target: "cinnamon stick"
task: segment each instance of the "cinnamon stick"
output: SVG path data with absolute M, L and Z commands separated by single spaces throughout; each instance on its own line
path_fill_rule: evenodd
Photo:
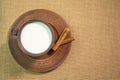
M 59 38 L 57 42 L 53 47 L 54 48 L 52 48 L 55 52 L 56 50 L 61 44 L 67 35 L 70 30 L 67 26 L 63 31 Z
M 71 38 L 70 38 L 63 40 L 64 41 L 60 44 L 63 45 L 64 45 L 64 44 L 72 42 L 74 39 L 72 36 Z

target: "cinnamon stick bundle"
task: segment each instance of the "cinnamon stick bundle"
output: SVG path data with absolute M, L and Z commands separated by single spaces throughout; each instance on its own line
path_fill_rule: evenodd
M 57 42 L 53 47 L 54 48 L 52 48 L 55 52 L 56 50 L 60 45 L 73 41 L 75 39 L 72 38 L 64 40 L 70 30 L 67 26 L 63 31 L 59 38 Z

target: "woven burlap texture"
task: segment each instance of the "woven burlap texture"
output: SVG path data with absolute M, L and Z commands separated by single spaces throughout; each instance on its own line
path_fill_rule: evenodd
M 0 80 L 120 80 L 120 0 L 0 0 Z M 69 54 L 65 61 L 58 68 L 53 71 L 46 73 L 36 73 L 28 71 L 24 69 L 19 65 L 16 62 L 13 58 L 10 52 L 8 45 L 8 33 L 11 26 L 18 17 L 24 13 L 33 9 L 47 9 L 55 12 L 65 19 L 63 20 L 65 20 L 68 24 L 72 32 L 73 37 L 74 35 L 75 40 L 72 44 L 72 46 Z

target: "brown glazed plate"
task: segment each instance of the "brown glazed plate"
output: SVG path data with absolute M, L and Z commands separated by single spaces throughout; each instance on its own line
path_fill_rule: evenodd
M 57 14 L 51 11 L 43 9 L 35 9 L 37 10 L 32 10 L 25 13 L 18 18 L 13 24 L 10 30 L 9 35 L 9 47 L 12 54 L 14 58 L 17 62 L 19 64 L 24 68 L 31 71 L 38 72 L 45 72 L 50 71 L 58 67 L 64 60 L 68 54 L 71 46 L 71 43 L 69 43 L 62 45 L 59 46 L 56 51 L 53 51 L 51 48 L 55 45 L 61 34 L 65 28 L 65 27 L 69 27 L 68 26 L 64 20 Z M 48 50 L 42 53 L 43 54 L 34 55 L 30 55 L 28 51 L 26 51 L 20 43 L 20 41 L 19 37 L 22 29 L 24 25 L 28 23 L 32 22 L 35 21 L 39 21 L 43 22 L 48 25 L 52 32 L 53 36 L 52 43 Z M 66 39 L 71 37 L 71 32 L 69 32 L 65 38 Z

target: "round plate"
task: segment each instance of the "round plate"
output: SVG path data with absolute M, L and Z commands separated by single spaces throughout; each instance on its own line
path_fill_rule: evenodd
M 42 9 L 36 9 L 38 10 L 33 10 L 26 13 L 25 13 L 18 18 L 14 23 L 12 26 L 11 30 L 10 28 L 9 39 L 9 44 L 10 50 L 13 56 L 17 62 L 18 63 L 23 67 L 26 69 L 31 70 L 29 71 L 41 72 L 45 72 L 50 71 L 54 69 L 60 65 L 64 60 L 68 54 L 68 53 L 70 49 L 71 43 L 69 43 L 59 46 L 57 50 L 55 51 L 50 50 L 50 51 L 40 56 L 30 56 L 25 53 L 20 47 L 18 41 L 18 35 L 21 28 L 27 23 L 31 21 L 34 21 L 39 20 L 44 22 L 52 26 L 54 32 L 54 36 L 53 47 L 54 45 L 57 41 L 65 27 L 69 27 L 68 26 L 64 20 L 57 14 L 51 11 Z M 68 33 L 66 38 L 72 37 L 71 36 L 70 31 L 69 33 Z

